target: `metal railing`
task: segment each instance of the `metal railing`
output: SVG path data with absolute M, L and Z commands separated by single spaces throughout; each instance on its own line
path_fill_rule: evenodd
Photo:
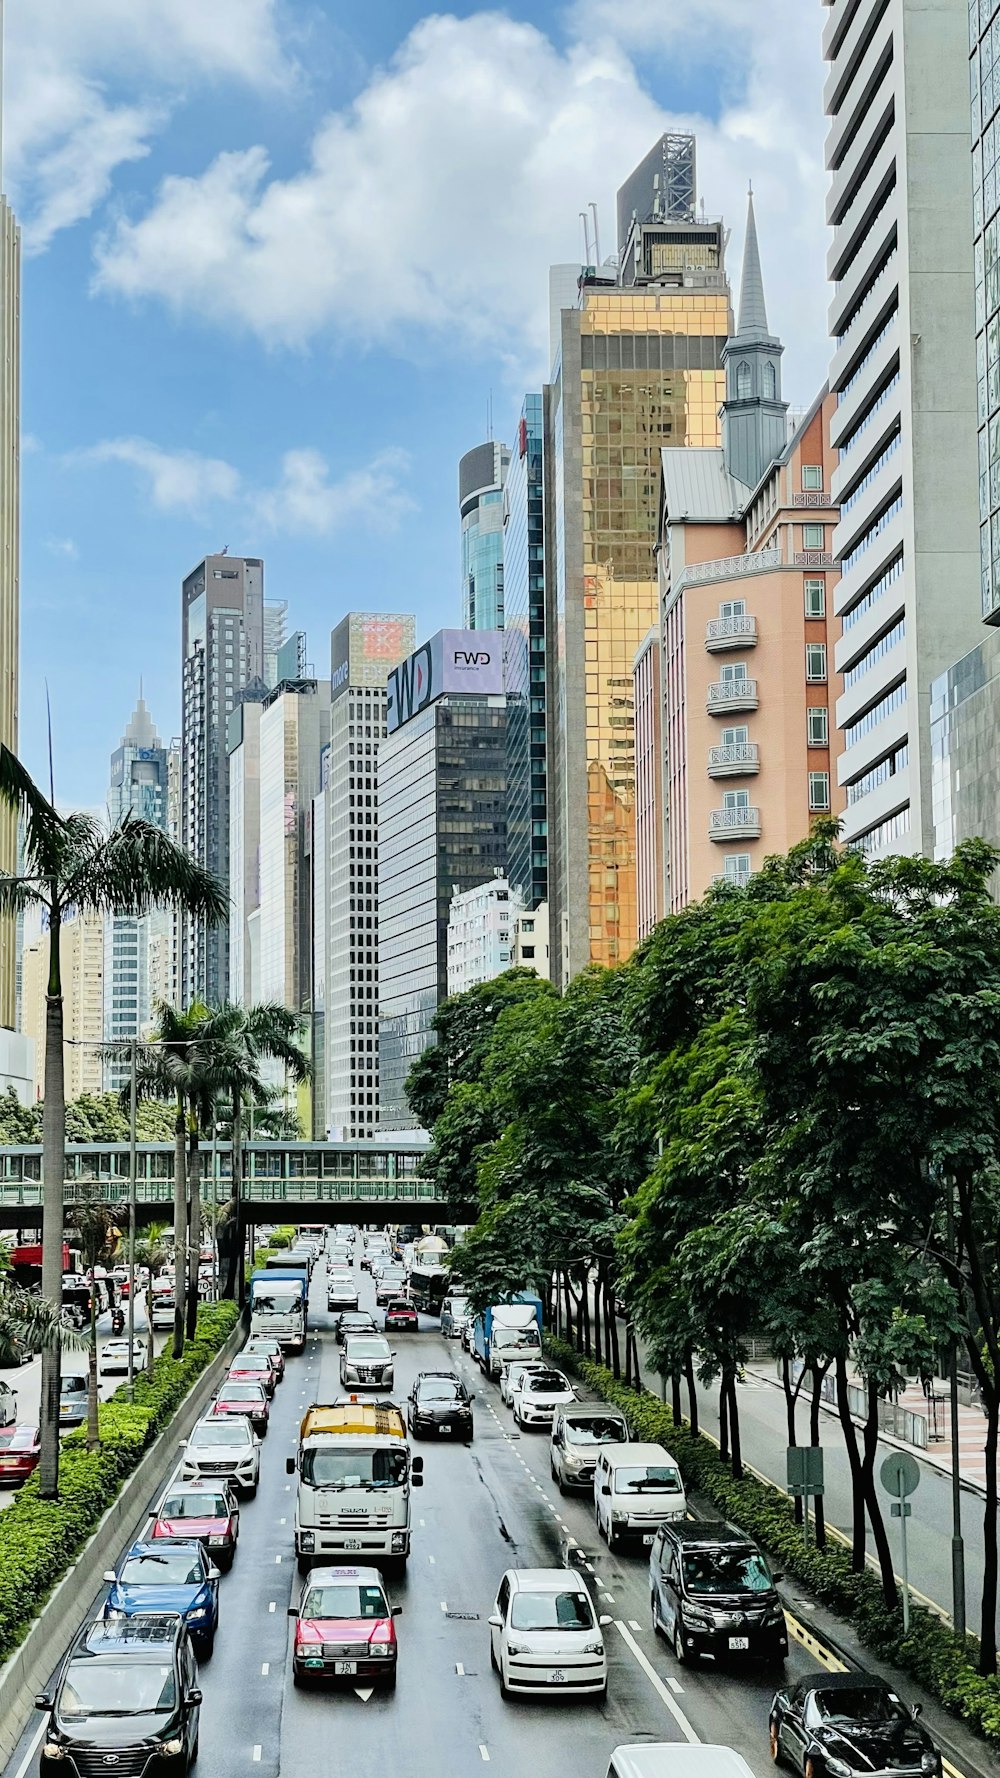
M 727 884 L 742 888 L 746 887 L 753 873 L 750 869 L 745 871 L 726 871 L 718 873 L 713 873 L 712 880 L 713 884 Z
M 797 507 L 820 508 L 832 506 L 829 494 L 822 490 L 807 490 L 803 491 L 793 492 L 792 499 L 792 504 Z
M 779 549 L 745 553 L 706 561 L 685 566 L 677 584 L 698 584 L 710 581 L 767 572 L 782 565 L 782 554 Z
M 748 806 L 716 808 L 710 812 L 710 837 L 724 839 L 759 836 L 761 827 L 761 814 L 759 808 Z
M 243 1181 L 241 1200 L 246 1203 L 319 1202 L 424 1202 L 436 1200 L 437 1192 L 432 1182 L 423 1180 L 373 1179 L 335 1180 L 303 1176 L 283 1179 L 259 1179 Z M 98 1196 L 103 1203 L 128 1205 L 128 1181 L 89 1182 L 97 1189 L 82 1189 L 88 1182 L 72 1180 L 65 1183 L 65 1202 L 70 1207 Z M 0 1182 L 0 1211 L 41 1208 L 45 1191 L 40 1182 Z M 168 1180 L 137 1180 L 136 1201 L 140 1205 L 167 1205 L 173 1202 L 173 1183 Z M 231 1192 L 228 1180 L 216 1180 L 215 1201 L 220 1205 L 229 1201 Z M 212 1180 L 201 1179 L 201 1200 L 212 1203 Z
M 796 567 L 814 569 L 829 569 L 836 566 L 835 558 L 830 553 L 820 550 L 806 550 L 795 553 L 792 564 Z
M 713 648 L 744 644 L 751 646 L 757 643 L 757 620 L 755 616 L 743 613 L 709 620 L 706 625 L 706 647 L 710 652 Z
M 757 707 L 758 698 L 757 683 L 755 679 L 741 678 L 709 683 L 707 694 L 707 704 L 709 709 L 716 708 L 723 709 Z
M 755 771 L 759 770 L 759 748 L 757 743 L 742 742 L 710 747 L 708 757 L 708 769 L 710 774 L 724 774 L 728 772 Z

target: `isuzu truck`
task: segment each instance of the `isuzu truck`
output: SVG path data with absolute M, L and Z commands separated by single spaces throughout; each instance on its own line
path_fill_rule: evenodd
M 404 1566 L 409 1555 L 411 1530 L 411 1490 L 423 1485 L 423 1458 L 410 1456 L 402 1411 L 392 1403 L 375 1403 L 350 1397 L 328 1405 L 313 1405 L 302 1419 L 296 1456 L 286 1459 L 287 1474 L 298 1477 L 294 1524 L 295 1546 L 299 1572 L 304 1573 L 316 1562 Z

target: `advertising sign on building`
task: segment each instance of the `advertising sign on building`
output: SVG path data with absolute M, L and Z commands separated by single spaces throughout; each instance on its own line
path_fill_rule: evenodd
M 414 639 L 414 619 L 409 615 L 351 612 L 337 625 L 331 635 L 331 689 L 334 700 L 351 686 L 382 686 L 387 670 L 410 652 Z
M 442 695 L 449 694 L 502 695 L 504 687 L 503 664 L 503 632 L 496 631 L 442 630 L 391 671 L 387 683 L 387 732 L 392 733 Z

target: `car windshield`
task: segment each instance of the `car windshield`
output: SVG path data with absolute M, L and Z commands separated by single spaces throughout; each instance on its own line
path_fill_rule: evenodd
M 567 1417 L 563 1423 L 565 1436 L 570 1443 L 581 1446 L 601 1445 L 627 1441 L 627 1431 L 623 1422 L 609 1416 L 605 1417 Z
M 224 1401 L 252 1403 L 264 1401 L 264 1392 L 259 1384 L 234 1382 L 225 1384 L 220 1391 L 219 1397 L 220 1401 Z
M 352 1339 L 348 1349 L 348 1359 L 375 1360 L 389 1358 L 389 1348 L 385 1342 L 381 1340 Z
M 588 1594 L 582 1591 L 547 1592 L 517 1592 L 512 1601 L 510 1622 L 511 1628 L 523 1631 L 587 1630 L 594 1626 L 594 1614 Z
M 540 1337 L 537 1326 L 533 1323 L 523 1328 L 494 1328 L 492 1335 L 492 1344 L 498 1350 L 514 1346 L 540 1347 Z
M 448 1378 L 430 1378 L 419 1381 L 418 1389 L 419 1395 L 423 1398 L 431 1400 L 453 1400 L 461 1394 L 460 1384 L 456 1381 Z
M 200 1584 L 204 1577 L 200 1561 L 190 1550 L 166 1548 L 162 1551 L 148 1552 L 128 1557 L 123 1565 L 119 1578 L 124 1585 L 177 1585 Z
M 814 1692 L 811 1702 L 820 1720 L 824 1721 L 872 1726 L 887 1726 L 909 1721 L 909 1715 L 898 1698 L 881 1687 L 858 1687 Z
M 683 1491 L 680 1475 L 675 1467 L 651 1464 L 644 1464 L 633 1467 L 620 1467 L 615 1469 L 615 1491 L 620 1493 L 648 1491 L 667 1493 L 679 1493 Z
M 408 1315 L 414 1314 L 415 1312 L 410 1304 L 403 1300 L 389 1302 L 387 1313 L 396 1314 L 404 1313 Z
M 401 1486 L 406 1479 L 407 1459 L 405 1448 L 393 1449 L 380 1448 L 347 1452 L 331 1449 L 318 1448 L 304 1451 L 301 1463 L 301 1478 L 304 1484 L 340 1491 L 351 1489 L 383 1489 Z
M 300 1605 L 300 1617 L 304 1619 L 387 1619 L 391 1615 L 383 1592 L 378 1585 L 338 1584 L 311 1587 Z
M 90 1716 L 123 1716 L 142 1713 L 167 1713 L 176 1707 L 176 1686 L 172 1667 L 145 1662 L 79 1659 L 71 1662 L 66 1672 L 58 1703 L 59 1717 L 71 1721 Z
M 548 1393 L 564 1391 L 568 1391 L 569 1386 L 565 1378 L 557 1373 L 528 1373 L 525 1379 L 525 1391 L 533 1393 Z
M 265 1295 L 255 1290 L 253 1298 L 253 1308 L 257 1311 L 268 1313 L 287 1313 L 290 1308 L 297 1305 L 301 1300 L 301 1286 L 289 1282 L 283 1290 L 279 1285 L 273 1286 Z
M 185 1491 L 168 1495 L 162 1503 L 159 1516 L 163 1518 L 229 1518 L 229 1508 L 223 1495 L 217 1494 Z
M 341 1317 L 340 1326 L 345 1332 L 365 1331 L 369 1328 L 374 1329 L 374 1324 L 370 1316 L 360 1311 L 357 1315 L 350 1314 Z
M 256 1338 L 249 1343 L 246 1349 L 247 1353 L 258 1353 L 275 1356 L 279 1355 L 281 1348 L 277 1339 L 264 1339 Z
M 61 1382 L 61 1393 L 66 1394 L 74 1394 L 85 1393 L 87 1389 L 87 1379 L 84 1375 L 64 1377 Z
M 221 1446 L 248 1446 L 251 1441 L 250 1429 L 241 1425 L 214 1420 L 210 1422 L 202 1422 L 195 1426 L 189 1438 L 189 1446 L 196 1448 L 207 1448 Z
M 717 1551 L 686 1553 L 683 1558 L 684 1578 L 689 1591 L 696 1593 L 727 1594 L 747 1591 L 764 1592 L 772 1590 L 772 1582 L 763 1558 L 758 1551 Z
M 12 1450 L 29 1448 L 35 1441 L 37 1434 L 35 1428 L 22 1426 L 10 1426 L 0 1430 L 0 1449 Z

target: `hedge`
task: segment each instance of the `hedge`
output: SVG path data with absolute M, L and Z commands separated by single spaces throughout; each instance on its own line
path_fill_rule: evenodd
M 853 1624 L 862 1642 L 917 1681 L 952 1714 L 966 1722 L 995 1748 L 1000 1746 L 1000 1675 L 983 1677 L 976 1671 L 979 1643 L 971 1634 L 961 1638 L 938 1615 L 912 1603 L 909 1634 L 904 1634 L 901 1606 L 887 1610 L 878 1577 L 869 1569 L 853 1572 L 849 1550 L 836 1543 L 822 1551 L 804 1545 L 801 1526 L 795 1524 L 793 1504 L 776 1485 L 763 1483 L 750 1475 L 737 1482 L 716 1448 L 704 1437 L 693 1436 L 687 1424 L 677 1425 L 668 1406 L 649 1393 L 624 1386 L 610 1371 L 585 1359 L 563 1341 L 546 1336 L 546 1351 L 566 1368 L 574 1370 L 599 1397 L 620 1408 L 637 1440 L 666 1445 L 681 1469 L 687 1488 L 705 1495 L 726 1519 L 734 1522 L 766 1548 L 780 1567 L 803 1583 L 826 1607 Z
M 53 1588 L 61 1579 L 140 1460 L 193 1385 L 230 1336 L 240 1315 L 236 1305 L 227 1301 L 200 1308 L 196 1334 L 179 1361 L 163 1351 L 154 1361 L 153 1372 L 135 1376 L 134 1401 L 130 1403 L 121 1388 L 99 1408 L 101 1447 L 94 1453 L 87 1452 L 85 1428 L 72 1433 L 63 1441 L 60 1462 L 60 1497 L 55 1502 L 39 1498 L 37 1473 L 25 1483 L 8 1509 L 0 1514 L 0 1661 L 6 1661 L 18 1646 Z

